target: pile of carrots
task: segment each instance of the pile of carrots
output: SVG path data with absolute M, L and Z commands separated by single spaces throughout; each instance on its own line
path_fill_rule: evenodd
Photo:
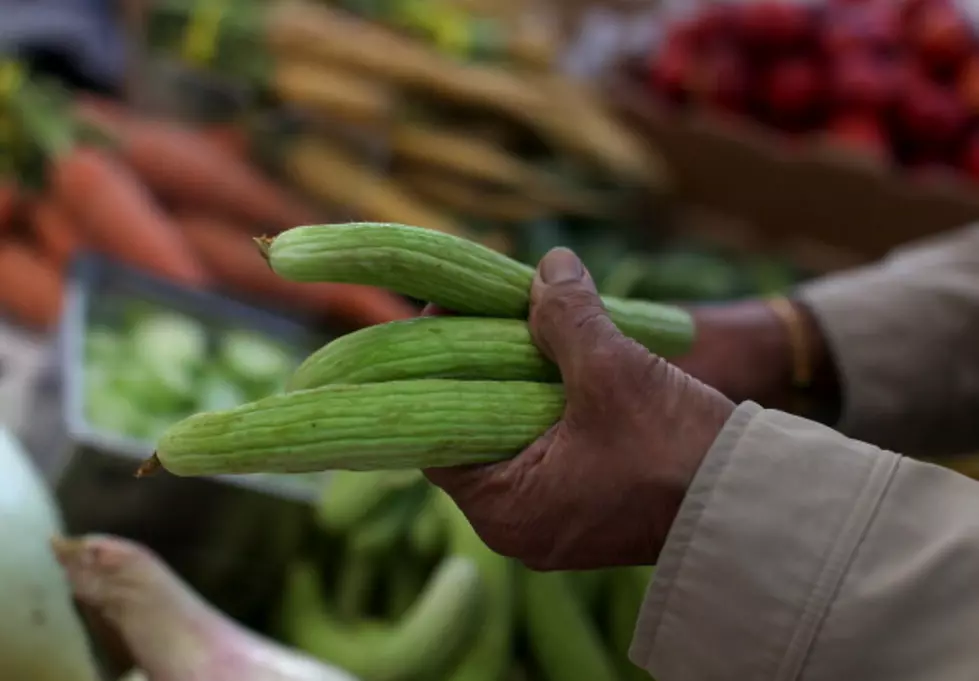
M 328 217 L 274 181 L 249 161 L 244 137 L 229 127 L 199 128 L 137 115 L 119 103 L 83 98 L 73 103 L 71 115 L 106 134 L 111 143 L 79 141 L 45 158 L 44 180 L 39 189 L 27 188 L 14 174 L 0 176 L 0 314 L 42 331 L 57 324 L 63 303 L 68 262 L 81 250 L 93 251 L 188 287 L 216 289 L 259 304 L 296 310 L 352 328 L 413 316 L 417 309 L 409 302 L 380 289 L 344 284 L 296 284 L 274 276 L 251 242 L 254 235 L 271 234 L 293 226 L 328 221 Z

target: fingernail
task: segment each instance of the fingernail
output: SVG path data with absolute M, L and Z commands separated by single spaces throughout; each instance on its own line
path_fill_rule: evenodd
M 581 261 L 571 250 L 559 246 L 547 253 L 539 264 L 539 274 L 542 281 L 550 285 L 581 280 L 584 275 L 584 267 Z

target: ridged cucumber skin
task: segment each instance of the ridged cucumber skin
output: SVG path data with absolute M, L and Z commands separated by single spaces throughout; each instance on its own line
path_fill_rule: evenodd
M 528 643 L 537 665 L 546 681 L 619 681 L 617 670 L 593 620 L 580 600 L 568 575 L 560 572 L 541 573 L 524 570 L 523 592 Z
M 623 334 L 638 342 L 652 352 L 667 358 L 681 356 L 690 350 L 696 335 L 694 322 L 689 313 L 678 307 L 642 300 L 624 299 L 604 296 L 602 300 L 612 320 Z
M 469 557 L 475 561 L 481 573 L 485 587 L 485 614 L 481 628 L 471 648 L 444 681 L 504 681 L 513 664 L 516 590 L 516 566 L 513 561 L 492 551 L 475 532 L 465 516 L 448 495 L 437 489 L 434 493 L 449 530 L 449 555 Z
M 559 420 L 566 404 L 562 385 L 509 381 L 468 381 L 433 379 L 354 385 L 341 384 L 271 396 L 227 411 L 198 413 L 175 424 L 160 438 L 155 455 L 164 468 L 179 477 L 227 474 L 312 472 L 331 469 L 370 470 L 439 467 L 504 460 L 517 454 Z
M 383 628 L 363 628 L 341 622 L 326 607 L 316 570 L 304 562 L 294 566 L 288 575 L 281 619 L 284 636 L 290 644 L 308 653 L 345 669 L 363 681 L 411 681 L 415 679 L 440 678 L 453 667 L 471 643 L 482 620 L 483 584 L 474 560 L 450 556 L 440 564 L 413 605 L 399 622 Z
M 540 353 L 533 343 L 527 323 L 522 320 L 444 316 L 416 318 L 371 326 L 337 338 L 310 355 L 298 368 L 289 381 L 288 390 L 308 389 L 336 383 L 358 384 L 426 378 L 443 378 L 473 380 L 560 382 L 560 373 L 556 366 Z
M 350 283 L 377 286 L 438 305 L 464 315 L 527 319 L 534 269 L 482 245 L 462 238 L 417 227 L 390 223 L 347 223 L 296 227 L 260 243 L 272 269 L 281 276 L 294 281 Z M 650 302 L 602 297 L 611 317 L 623 333 L 663 356 L 675 356 L 688 351 L 694 339 L 694 324 L 688 313 L 680 308 Z
M 277 274 L 291 280 L 305 282 L 369 283 L 419 299 L 438 303 L 459 313 L 498 317 L 526 318 L 529 301 L 529 290 L 535 270 L 498 252 L 471 241 L 422 228 L 390 223 L 348 223 L 297 227 L 282 232 L 273 238 L 267 249 L 268 262 Z

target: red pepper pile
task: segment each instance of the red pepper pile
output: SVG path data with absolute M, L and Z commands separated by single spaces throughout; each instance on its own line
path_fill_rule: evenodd
M 668 102 L 749 118 L 786 133 L 823 132 L 844 143 L 916 168 L 957 167 L 979 180 L 979 43 L 972 25 L 952 0 L 831 0 L 817 6 L 767 0 L 712 5 L 674 26 L 649 61 L 648 80 L 652 89 Z

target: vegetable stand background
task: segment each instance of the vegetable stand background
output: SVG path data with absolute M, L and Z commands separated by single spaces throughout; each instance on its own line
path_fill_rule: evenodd
M 604 294 L 664 300 L 717 300 L 783 291 L 804 273 L 784 261 L 668 238 L 670 185 L 653 149 L 631 141 L 593 92 L 580 91 L 544 66 L 513 70 L 489 59 L 472 66 L 436 53 L 424 40 L 386 34 L 361 19 L 341 19 L 329 4 L 308 2 L 295 17 L 323 18 L 304 44 L 336 50 L 326 56 L 292 51 L 302 40 L 269 41 L 266 68 L 240 74 L 241 55 L 267 42 L 266 24 L 245 25 L 242 36 L 232 33 L 209 76 L 241 80 L 252 95 L 242 107 L 258 121 L 270 106 L 305 110 L 312 123 L 267 130 L 235 120 L 158 121 L 122 102 L 62 93 L 29 73 L 10 108 L 26 140 L 39 147 L 44 174 L 28 163 L 11 173 L 27 200 L 3 239 L 43 257 L 46 271 L 63 275 L 67 257 L 87 245 L 134 268 L 183 282 L 189 297 L 208 296 L 216 290 L 262 300 L 272 309 L 299 302 L 299 289 L 272 275 L 248 238 L 278 228 L 348 218 L 406 222 L 470 237 L 530 264 L 555 244 L 569 245 L 583 257 Z M 132 473 L 139 451 L 148 456 L 160 430 L 186 413 L 239 402 L 271 391 L 290 367 L 280 353 L 239 341 L 235 352 L 222 351 L 224 331 L 202 330 L 170 314 L 131 314 L 123 304 L 107 303 L 105 314 L 74 318 L 79 349 L 71 375 L 83 378 L 73 413 L 92 431 L 124 440 L 120 470 L 97 469 L 88 479 L 106 487 L 78 487 L 63 506 L 76 531 L 107 531 L 180 550 L 159 552 L 222 610 L 235 606 L 244 621 L 356 672 L 366 681 L 402 679 L 356 645 L 335 645 L 364 619 L 380 618 L 402 635 L 417 629 L 401 626 L 446 556 L 463 552 L 490 564 L 495 579 L 498 634 L 476 647 L 463 626 L 448 628 L 458 640 L 441 642 L 443 653 L 459 656 L 477 648 L 498 668 L 492 679 L 526 666 L 542 668 L 527 678 L 566 681 L 551 665 L 558 647 L 593 652 L 577 675 L 590 681 L 631 678 L 624 654 L 647 575 L 528 576 L 492 553 L 417 480 L 400 481 L 349 527 L 336 527 L 336 507 L 316 518 L 274 513 L 254 502 L 216 507 L 229 486 L 198 487 L 162 476 L 134 483 Z M 7 52 L 68 83 L 111 94 L 122 77 L 124 43 L 101 3 L 11 3 L 0 0 L 0 42 Z M 597 9 L 588 14 L 562 70 L 588 77 L 600 72 L 617 49 L 649 40 L 653 23 L 642 13 Z M 25 389 L 50 348 L 26 335 L 13 342 L 0 339 L 0 417 L 18 428 L 52 409 L 33 409 Z M 321 321 L 339 314 L 359 327 L 414 313 L 408 302 L 373 288 L 356 300 L 349 290 L 324 285 L 304 307 Z M 57 193 L 69 154 L 53 153 L 26 113 L 38 112 L 67 138 L 75 169 L 98 170 L 127 201 L 90 201 L 106 184 L 75 182 L 72 196 Z M 378 123 L 390 128 L 391 168 L 375 167 L 348 142 L 331 136 L 342 113 L 355 124 Z M 338 26 L 350 26 L 379 44 L 396 46 L 415 70 L 394 69 L 382 60 L 351 64 L 350 30 L 322 39 Z M 153 50 L 172 59 L 188 10 L 179 0 L 159 16 Z M 344 488 L 354 494 L 362 476 L 339 476 L 324 497 L 335 502 Z M 400 666 L 408 637 L 385 630 L 389 656 Z M 506 84 L 506 109 L 473 83 Z M 582 597 L 580 612 L 554 615 L 552 605 L 572 603 L 571 590 Z M 40 322 L 52 333 L 63 316 L 54 303 Z M 42 210 L 52 204 L 63 209 L 59 230 Z M 246 554 L 279 561 L 241 569 Z M 571 619 L 585 644 L 565 644 Z M 631 210 L 633 194 L 656 200 Z M 133 237 L 137 229 L 163 246 L 138 249 L 152 240 Z M 365 575 L 366 587 L 353 589 L 345 580 Z M 419 660 L 418 679 L 427 665 L 451 660 Z M 302 33 L 307 23 L 275 24 Z M 67 245 L 51 234 L 81 237 Z M 246 199 L 267 198 L 262 211 Z M 115 208 L 95 214 L 95 202 Z M 451 105 L 462 94 L 469 107 Z M 487 667 L 477 654 L 472 667 Z
M 124 39 L 112 20 L 108 1 L 97 0 L 0 0 L 0 56 L 20 56 L 72 84 L 100 91 L 115 91 L 124 71 Z M 0 422 L 19 432 L 28 414 L 28 395 L 49 348 L 45 337 L 0 320 Z
M 31 413 L 29 398 L 33 388 L 41 372 L 50 349 L 46 339 L 0 320 L 0 423 L 16 432 L 22 432 Z
M 77 85 L 102 90 L 112 90 L 118 87 L 123 76 L 125 60 L 123 37 L 113 19 L 108 0 L 0 0 L 0 54 L 25 57 L 45 69 Z

